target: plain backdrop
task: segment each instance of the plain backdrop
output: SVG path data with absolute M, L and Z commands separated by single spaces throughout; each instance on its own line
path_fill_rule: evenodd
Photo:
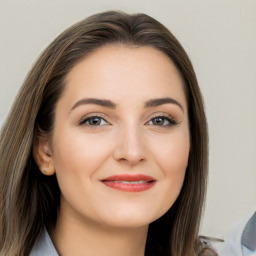
M 97 12 L 108 10 L 122 10 L 130 13 L 141 12 L 151 15 L 169 28 L 180 41 L 188 53 L 196 71 L 201 89 L 204 96 L 209 127 L 210 147 L 210 169 L 208 194 L 203 223 L 201 229 L 202 234 L 221 238 L 231 225 L 245 215 L 256 205 L 256 77 L 256 0 L 203 0 L 199 1 L 173 0 L 131 0 L 127 1 L 113 0 L 0 0 L 0 127 L 3 122 L 27 73 L 42 50 L 61 32 L 67 27 L 79 20 Z

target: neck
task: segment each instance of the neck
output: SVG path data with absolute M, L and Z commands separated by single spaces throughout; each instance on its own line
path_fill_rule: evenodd
M 50 233 L 54 244 L 60 256 L 68 256 L 72 255 L 81 256 L 87 255 L 94 256 L 135 256 L 144 256 L 148 228 L 147 226 L 136 228 L 115 228 L 97 224 L 90 221 L 83 220 L 82 222 L 75 220 L 73 221 L 64 217 L 60 213 L 55 229 Z

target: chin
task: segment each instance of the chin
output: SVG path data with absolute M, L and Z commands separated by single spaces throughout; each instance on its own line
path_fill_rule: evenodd
M 153 214 L 148 211 L 147 212 L 143 211 L 141 211 L 137 209 L 132 212 L 130 211 L 119 212 L 114 214 L 112 214 L 109 216 L 105 216 L 104 218 L 104 222 L 110 226 L 120 228 L 136 228 L 147 227 L 148 225 L 156 220 L 166 213 L 164 212 L 160 212 Z
M 148 226 L 151 222 L 144 219 L 125 218 L 124 218 L 119 218 L 121 219 L 115 219 L 114 221 L 112 220 L 111 222 L 107 222 L 107 225 L 114 228 L 129 229 L 134 229 L 139 228 L 148 227 Z

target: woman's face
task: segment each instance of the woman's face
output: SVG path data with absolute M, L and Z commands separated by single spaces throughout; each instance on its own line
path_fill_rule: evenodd
M 60 213 L 68 219 L 73 219 L 92 222 L 113 227 L 138 227 L 145 226 L 162 216 L 174 203 L 180 192 L 183 182 L 188 160 L 190 145 L 188 115 L 187 106 L 182 81 L 175 67 L 167 56 L 152 47 L 129 47 L 113 45 L 98 49 L 74 66 L 67 77 L 65 89 L 57 104 L 54 129 L 50 139 L 46 144 L 51 156 L 50 160 L 54 166 L 61 193 L 61 202 Z

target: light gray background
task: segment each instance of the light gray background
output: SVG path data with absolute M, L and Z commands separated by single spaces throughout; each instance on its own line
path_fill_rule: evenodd
M 128 1 L 108 0 L 8 0 L 0 0 L 0 126 L 9 110 L 16 94 L 28 71 L 39 54 L 54 38 L 68 26 L 81 19 L 96 12 L 112 9 L 116 9 L 131 12 L 143 12 L 149 14 L 163 23 L 173 32 L 183 45 L 191 58 L 194 65 L 205 100 L 209 126 L 210 144 L 210 172 L 209 187 L 206 208 L 201 233 L 207 235 L 221 237 L 231 225 L 250 210 L 256 206 L 256 71 L 256 0 L 203 0 L 199 1 L 171 0 L 132 0 Z

